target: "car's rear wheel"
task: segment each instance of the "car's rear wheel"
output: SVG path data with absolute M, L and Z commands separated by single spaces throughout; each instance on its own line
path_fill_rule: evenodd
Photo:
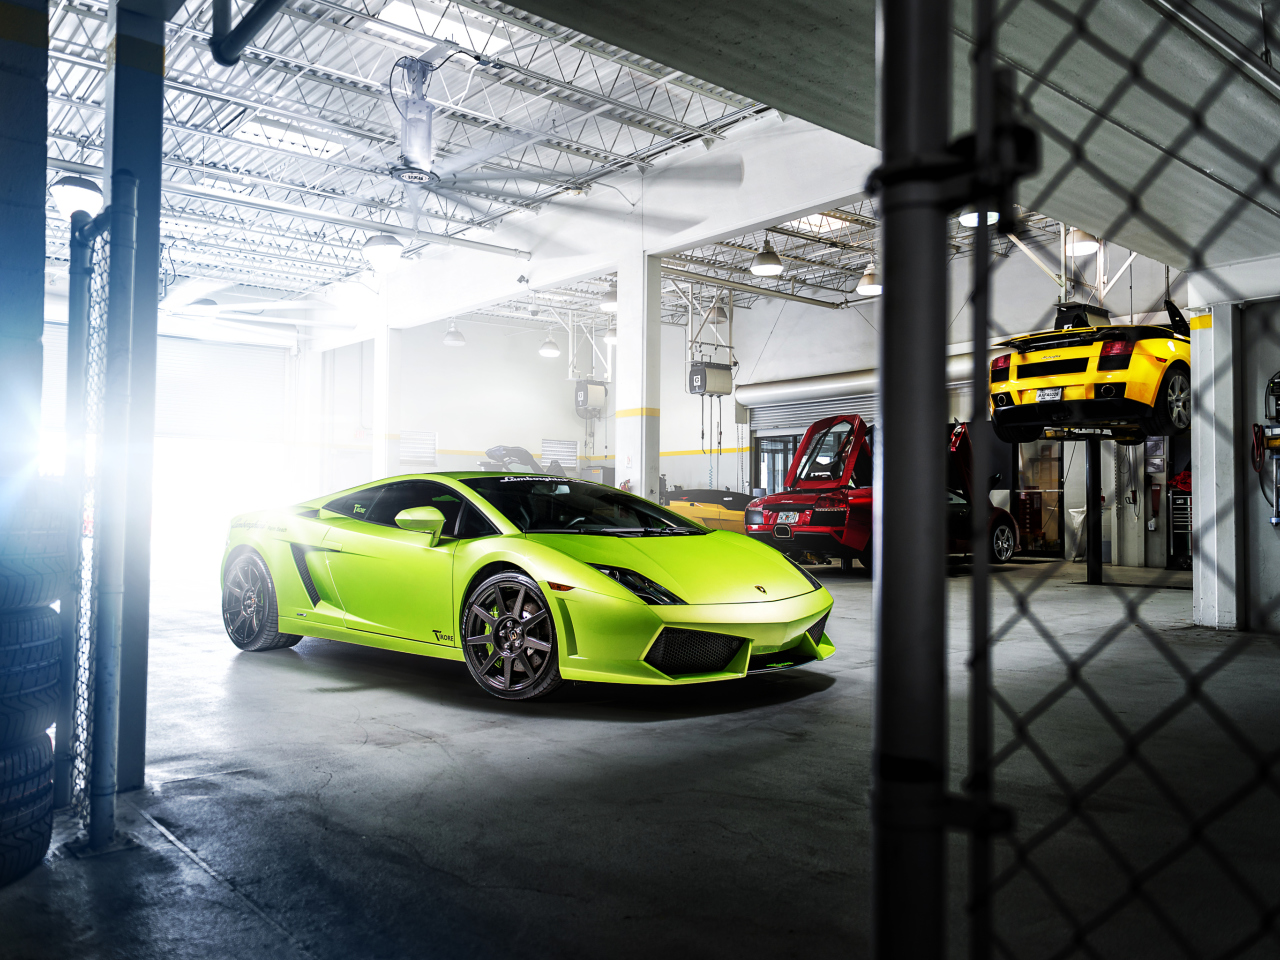
M 1008 563 L 1016 550 L 1016 535 L 1013 529 L 1007 522 L 999 521 L 994 526 L 991 537 L 991 562 L 1001 564 Z
M 284 634 L 279 631 L 277 602 L 273 579 L 265 562 L 259 554 L 253 551 L 247 551 L 235 557 L 228 566 L 224 578 L 222 608 L 225 627 L 230 638 L 242 651 L 255 652 L 291 647 L 302 639 L 301 635 Z
M 546 695 L 560 685 L 555 627 L 546 599 L 533 579 L 517 571 L 506 571 L 488 578 L 472 590 L 465 603 L 462 618 L 464 660 L 472 676 L 485 691 L 501 699 L 526 700 Z
M 1040 439 L 1044 428 L 1033 426 L 1001 426 L 993 422 L 993 429 L 997 438 L 1004 443 L 1029 443 Z
M 1191 422 L 1191 390 L 1188 369 L 1180 364 L 1173 364 L 1166 372 L 1162 380 L 1153 405 L 1153 415 L 1145 426 L 1148 435 L 1159 436 L 1181 435 L 1189 430 Z

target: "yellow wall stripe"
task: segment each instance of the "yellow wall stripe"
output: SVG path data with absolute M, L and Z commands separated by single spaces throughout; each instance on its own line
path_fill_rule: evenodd
M 700 456 L 717 453 L 713 450 L 704 451 L 700 449 L 688 450 L 662 451 L 659 455 L 663 457 L 676 456 Z M 719 451 L 725 454 L 750 453 L 750 447 L 726 447 Z
M 1192 330 L 1204 329 L 1208 329 L 1212 327 L 1212 314 L 1201 315 L 1189 318 L 1189 325 Z
M 656 417 L 660 415 L 660 408 L 655 408 L 643 407 L 641 408 L 632 408 L 616 411 L 615 417 L 620 418 L 638 416 L 647 416 Z

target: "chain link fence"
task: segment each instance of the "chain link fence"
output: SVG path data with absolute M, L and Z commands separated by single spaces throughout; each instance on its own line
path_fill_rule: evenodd
M 1270 635 L 1195 628 L 1188 577 L 1149 555 L 1141 579 L 1110 565 L 1100 585 L 1072 582 L 1056 567 L 997 568 L 972 583 L 973 643 L 968 791 L 971 799 L 1012 814 L 1001 828 L 970 830 L 969 953 L 974 958 L 1211 958 L 1280 956 L 1280 640 Z M 958 64 L 975 63 L 988 43 L 992 69 L 1007 75 L 1021 121 L 1039 134 L 1041 167 L 1018 184 L 1017 222 L 1001 224 L 1057 262 L 1058 250 L 1028 223 L 1046 217 L 1191 274 L 1194 284 L 1168 292 L 1183 308 L 1220 304 L 1190 324 L 1193 463 L 1218 463 L 1215 474 L 1197 475 L 1191 533 L 1196 596 L 1209 592 L 1241 607 L 1210 624 L 1272 631 L 1280 604 L 1280 577 L 1265 574 L 1247 589 L 1245 569 L 1277 534 L 1267 522 L 1266 485 L 1254 485 L 1242 430 L 1259 384 L 1247 376 L 1250 355 L 1280 367 L 1280 325 L 1272 308 L 1249 304 L 1254 293 L 1233 264 L 1280 253 L 1280 73 L 1270 67 L 1269 11 L 1254 4 L 1179 0 L 1011 0 L 999 3 L 957 4 L 953 35 Z M 1129 306 L 1108 294 L 1102 250 L 1089 257 L 1063 258 L 1060 298 L 1111 309 L 1112 323 L 1142 328 L 1169 323 L 1160 304 Z M 1099 428 L 1101 440 L 1132 470 L 1131 439 L 1119 425 Z M 981 82 L 958 83 L 956 102 L 983 114 Z M 1028 324 L 1004 326 L 992 319 L 986 342 L 1026 332 Z M 1000 285 L 999 271 L 984 257 L 973 283 Z M 1141 480 L 1125 474 L 1135 499 L 1148 497 Z M 1053 310 L 1037 323 L 1053 330 Z M 988 395 L 985 375 L 973 395 Z M 1275 469 L 1262 450 L 1262 473 Z

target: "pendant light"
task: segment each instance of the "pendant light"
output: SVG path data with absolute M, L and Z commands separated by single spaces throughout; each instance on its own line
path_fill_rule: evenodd
M 610 313 L 616 313 L 618 310 L 618 295 L 616 283 L 611 283 L 603 299 L 599 305 L 601 310 Z
M 882 294 L 882 285 L 875 265 L 872 261 L 867 266 L 856 287 L 856 293 L 865 296 L 874 296 Z
M 1068 256 L 1077 257 L 1087 256 L 1096 252 L 1099 247 L 1098 239 L 1092 235 L 1078 228 L 1073 228 L 1067 232 L 1065 251 Z
M 549 327 L 546 340 L 540 346 L 538 351 L 541 356 L 548 358 L 554 358 L 559 357 L 561 352 L 559 347 L 553 336 Z
M 756 254 L 750 266 L 750 272 L 756 276 L 767 277 L 778 276 L 783 272 L 784 266 L 781 259 L 772 247 L 770 241 L 766 239 L 761 251 Z
M 48 190 L 63 220 L 69 220 L 73 211 L 82 210 L 95 217 L 104 207 L 104 196 L 99 186 L 89 179 L 75 176 L 65 176 L 56 181 Z
M 604 342 L 609 345 L 615 345 L 618 339 L 616 323 L 612 323 L 607 328 L 603 336 Z
M 979 216 L 977 211 L 970 208 L 960 214 L 959 219 L 961 226 L 968 228 L 975 228 L 978 226 Z M 994 225 L 998 222 L 999 216 L 998 212 L 994 211 L 988 210 L 986 215 L 987 225 Z
M 368 238 L 363 245 L 362 252 L 364 258 L 373 268 L 377 273 L 384 273 L 392 269 L 399 263 L 403 249 L 403 245 L 400 240 L 390 234 L 378 234 Z
M 444 345 L 451 347 L 465 347 L 467 342 L 465 336 L 457 329 L 454 321 L 450 321 L 448 329 L 443 339 Z

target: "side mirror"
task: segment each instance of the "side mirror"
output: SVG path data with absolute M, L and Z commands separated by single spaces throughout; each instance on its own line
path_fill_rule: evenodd
M 396 525 L 402 529 L 415 532 L 428 533 L 431 547 L 437 546 L 446 519 L 439 509 L 429 506 L 417 506 L 400 511 L 395 518 Z
M 989 477 L 988 484 L 988 489 L 996 489 L 1003 479 L 1003 475 L 1000 473 L 994 473 Z

